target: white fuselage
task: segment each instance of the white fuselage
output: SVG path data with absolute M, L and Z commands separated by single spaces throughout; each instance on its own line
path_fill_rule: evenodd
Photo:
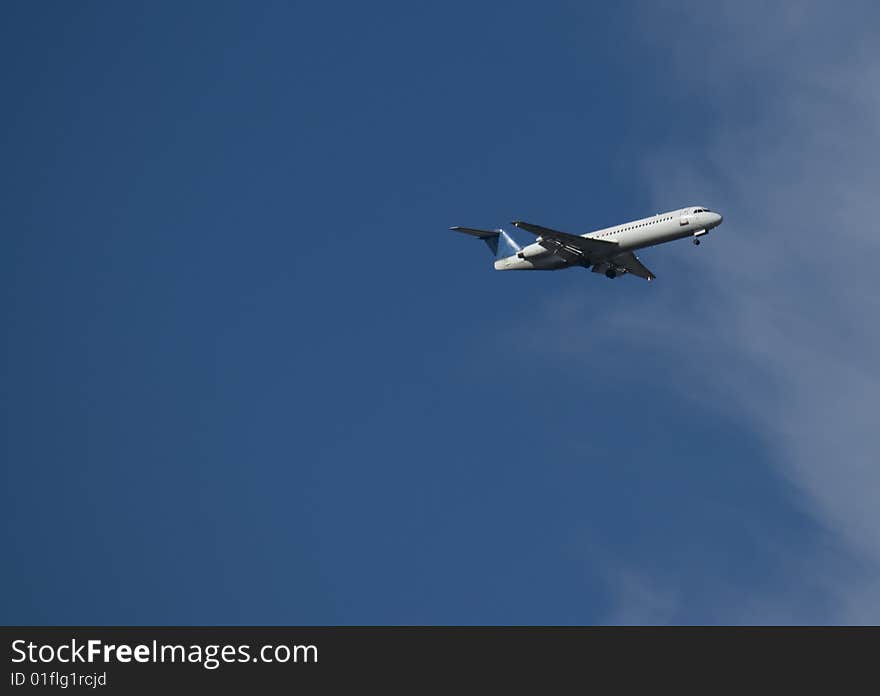
M 718 213 L 696 206 L 676 210 L 602 229 L 581 235 L 583 237 L 617 243 L 613 255 L 608 256 L 608 261 L 612 263 L 615 255 L 687 237 L 698 237 L 721 224 L 723 217 Z M 541 245 L 537 242 L 528 245 L 515 254 L 495 261 L 496 270 L 551 270 L 573 265 Z

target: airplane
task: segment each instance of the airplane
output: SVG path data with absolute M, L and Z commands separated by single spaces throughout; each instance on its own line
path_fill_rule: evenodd
M 496 256 L 495 270 L 552 270 L 580 266 L 604 273 L 610 280 L 628 273 L 650 281 L 657 277 L 641 263 L 633 251 L 688 237 L 692 237 L 694 245 L 699 245 L 702 237 L 723 222 L 723 215 L 704 207 L 698 206 L 679 209 L 580 235 L 571 234 L 521 221 L 514 221 L 510 224 L 537 236 L 536 241 L 524 247 L 517 244 L 503 229 L 487 230 L 455 226 L 451 230 L 474 236 L 484 241 Z M 501 240 L 505 247 L 498 247 Z

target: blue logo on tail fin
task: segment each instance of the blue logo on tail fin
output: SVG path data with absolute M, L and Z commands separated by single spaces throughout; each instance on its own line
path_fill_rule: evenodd
M 521 250 L 521 246 L 515 241 L 510 236 L 507 232 L 500 228 L 493 231 L 495 233 L 482 238 L 496 258 L 505 258 L 513 255 Z
M 485 242 L 496 258 L 502 258 L 510 256 L 520 251 L 521 247 L 503 229 L 487 230 L 458 226 L 452 226 L 451 230 L 474 236 Z
M 503 244 L 499 247 L 498 242 L 498 238 L 497 236 L 495 242 L 496 248 L 493 250 L 497 257 L 501 258 L 513 255 L 521 250 L 521 246 L 514 241 L 507 232 L 499 228 L 498 232 Z

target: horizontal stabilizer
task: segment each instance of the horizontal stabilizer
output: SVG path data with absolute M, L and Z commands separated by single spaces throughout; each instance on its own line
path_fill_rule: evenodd
M 454 226 L 449 229 L 477 237 L 485 242 L 492 252 L 494 256 L 498 257 L 498 244 L 501 230 L 484 230 L 473 228 L 458 226 Z
M 499 236 L 501 230 L 484 230 L 473 228 L 458 226 L 448 228 L 453 231 L 456 231 L 475 236 L 481 239 Z
M 474 228 L 458 226 L 449 227 L 450 230 L 467 234 L 481 239 L 487 244 L 494 255 L 499 256 L 499 238 L 504 241 L 503 249 L 506 249 L 505 255 L 513 254 L 520 250 L 520 246 L 502 229 L 490 230 L 485 230 Z

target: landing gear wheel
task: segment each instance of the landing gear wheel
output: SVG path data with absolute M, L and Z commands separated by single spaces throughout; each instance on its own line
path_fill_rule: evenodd
M 693 244 L 697 246 L 700 245 L 701 242 L 699 238 L 694 238 L 693 240 Z
M 617 275 L 616 271 L 613 269 L 607 269 L 605 273 L 606 277 L 610 279 L 615 279 Z

